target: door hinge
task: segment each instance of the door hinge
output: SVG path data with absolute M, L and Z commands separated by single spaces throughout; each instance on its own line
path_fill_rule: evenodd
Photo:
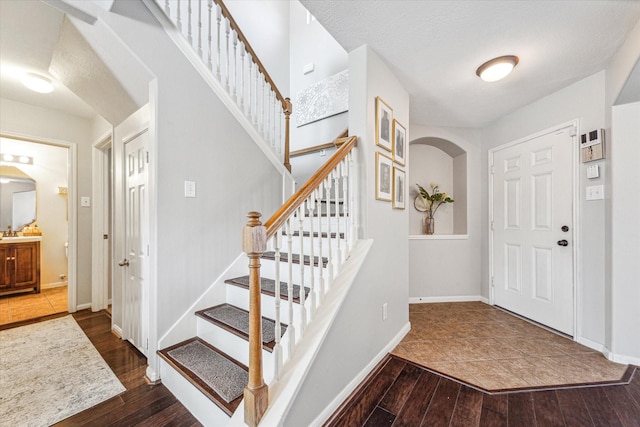
M 150 152 L 146 151 L 146 162 L 148 165 L 149 161 L 149 153 Z
M 103 238 L 104 240 L 108 240 L 108 234 L 103 234 Z
M 146 345 L 145 349 L 148 350 L 149 347 L 148 338 L 146 340 Z
M 491 231 L 494 231 L 494 223 L 493 219 L 490 223 L 490 227 Z
M 490 279 L 491 284 L 491 287 L 494 287 L 494 278 L 495 277 L 491 276 L 491 281 Z
M 147 245 L 147 256 L 149 256 L 150 252 L 150 247 L 151 246 Z

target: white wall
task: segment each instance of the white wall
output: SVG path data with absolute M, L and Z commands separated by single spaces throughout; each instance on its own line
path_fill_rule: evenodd
M 333 141 L 338 135 L 348 127 L 348 116 L 347 112 L 299 127 L 295 124 L 298 111 L 296 103 L 297 94 L 302 90 L 330 76 L 347 69 L 348 63 L 348 54 L 324 28 L 319 22 L 314 20 L 307 24 L 307 10 L 297 1 L 290 1 L 290 8 L 290 83 L 290 92 L 293 105 L 293 112 L 291 118 L 291 151 Z M 302 185 L 336 150 L 328 149 L 325 156 L 315 153 L 293 158 L 291 161 L 293 174 L 298 184 Z M 302 68 L 308 64 L 314 64 L 314 71 L 305 75 Z
M 612 251 L 612 329 L 610 351 L 616 355 L 623 355 L 634 360 L 622 360 L 626 362 L 636 363 L 640 362 L 640 334 L 638 330 L 640 323 L 640 311 L 637 306 L 640 301 L 640 287 L 638 283 L 640 272 L 640 225 L 639 219 L 640 209 L 640 143 L 640 101 L 629 104 L 613 107 L 612 120 L 612 145 L 616 148 L 611 152 L 612 176 L 612 221 L 611 240 L 613 244 Z
M 67 280 L 60 279 L 59 275 L 68 275 L 68 264 L 64 245 L 68 238 L 67 205 L 67 196 L 58 195 L 58 186 L 68 187 L 67 170 L 68 148 L 59 147 L 5 138 L 0 138 L 0 144 L 3 152 L 31 156 L 34 160 L 32 165 L 15 165 L 21 170 L 35 180 L 36 185 L 37 216 L 36 221 L 43 234 L 41 242 L 41 286 L 53 285 Z
M 391 203 L 375 200 L 375 151 L 379 151 L 374 142 L 375 96 L 381 96 L 394 110 L 395 117 L 403 123 L 408 123 L 409 113 L 409 95 L 380 58 L 364 45 L 349 54 L 349 69 L 351 73 L 349 127 L 353 135 L 358 135 L 358 160 L 360 168 L 360 200 L 363 208 L 360 237 L 374 239 L 373 246 L 319 353 L 310 369 L 307 377 L 282 424 L 294 426 L 308 425 L 372 360 L 385 354 L 385 348 L 408 323 L 408 211 L 392 209 Z M 382 320 L 382 303 L 388 303 L 388 317 L 386 321 Z
M 521 108 L 502 118 L 482 131 L 482 142 L 483 154 L 481 179 L 482 183 L 482 198 L 483 254 L 482 295 L 489 297 L 488 273 L 488 229 L 487 224 L 488 200 L 487 155 L 489 149 L 575 119 L 579 119 L 579 134 L 604 127 L 605 113 L 605 72 L 599 72 L 540 100 Z M 580 203 L 577 207 L 579 214 L 579 223 L 574 225 L 579 243 L 578 250 L 578 317 L 577 334 L 578 338 L 600 344 L 604 343 L 605 325 L 605 245 L 604 200 L 585 201 L 585 186 L 604 184 L 604 161 L 599 161 L 601 169 L 601 178 L 593 180 L 586 179 L 586 164 L 579 163 L 579 187 Z
M 44 141 L 62 141 L 77 145 L 78 162 L 77 179 L 77 194 L 71 194 L 67 197 L 75 197 L 79 207 L 79 196 L 91 196 L 91 121 L 80 117 L 64 114 L 59 111 L 28 105 L 5 99 L 0 99 L 0 133 L 18 135 Z M 89 304 L 91 300 L 91 208 L 78 208 L 77 227 L 78 244 L 77 251 L 77 305 Z
M 426 127 L 418 125 L 411 125 L 411 141 L 416 141 L 431 137 L 444 139 L 455 144 L 465 151 L 467 168 L 463 178 L 466 184 L 466 195 L 461 191 L 456 191 L 453 205 L 466 202 L 468 208 L 465 238 L 452 240 L 436 240 L 426 237 L 416 236 L 409 240 L 409 296 L 413 302 L 448 300 L 477 300 L 486 295 L 481 293 L 481 250 L 482 223 L 479 211 L 481 204 L 481 165 L 483 161 L 481 154 L 480 131 L 475 129 Z M 412 206 L 407 209 L 412 210 L 410 228 L 412 234 L 419 216 Z M 417 176 L 415 169 L 421 164 L 411 156 L 411 177 Z M 436 215 L 436 232 L 440 233 L 439 229 L 440 209 Z M 454 158 L 463 161 L 463 154 Z M 414 144 L 410 144 L 410 152 L 413 153 Z M 415 178 L 408 186 L 415 186 Z M 440 190 L 449 191 L 442 184 Z M 458 170 L 459 165 L 455 169 L 452 161 L 452 170 Z M 428 181 L 422 184 L 430 185 Z

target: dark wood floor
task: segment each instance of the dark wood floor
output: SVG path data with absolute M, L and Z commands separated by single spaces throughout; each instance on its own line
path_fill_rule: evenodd
M 121 340 L 111 332 L 111 319 L 105 311 L 93 313 L 88 309 L 72 314 L 85 333 L 125 387 L 125 392 L 74 416 L 60 422 L 57 426 L 201 426 L 198 422 L 176 398 L 162 385 L 148 385 L 144 378 L 147 362 L 145 357 L 126 341 Z
M 601 386 L 499 394 L 490 395 L 453 381 L 399 358 L 389 355 L 327 422 L 325 426 L 371 427 L 386 426 L 465 426 L 574 426 L 578 427 L 597 426 L 626 426 L 640 427 L 640 372 L 636 371 L 629 385 Z

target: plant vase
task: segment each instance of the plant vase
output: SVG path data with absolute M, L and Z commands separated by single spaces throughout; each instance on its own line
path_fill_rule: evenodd
M 434 226 L 435 224 L 434 217 L 428 215 L 423 218 L 423 230 L 424 234 L 431 235 L 433 235 L 435 230 Z

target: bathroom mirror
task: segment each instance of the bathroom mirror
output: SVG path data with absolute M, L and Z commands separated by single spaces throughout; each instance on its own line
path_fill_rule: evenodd
M 16 167 L 10 166 L 0 166 L 0 229 L 5 231 L 10 224 L 15 232 L 36 220 L 36 184 L 35 180 Z

